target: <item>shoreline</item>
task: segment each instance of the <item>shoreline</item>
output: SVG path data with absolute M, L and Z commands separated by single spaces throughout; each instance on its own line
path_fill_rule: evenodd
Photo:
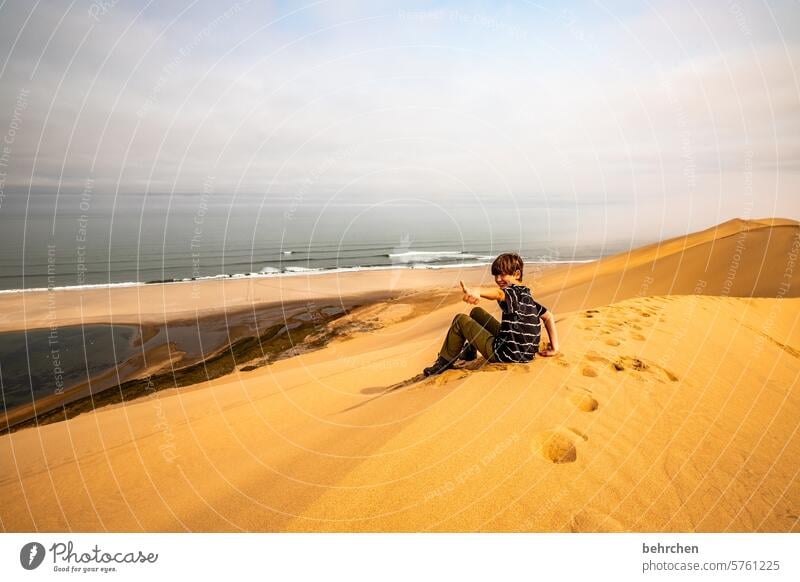
M 460 268 L 465 269 L 470 269 L 489 266 L 491 262 L 434 266 L 418 265 L 405 265 L 383 266 L 312 268 L 294 271 L 276 272 L 263 272 L 227 274 L 177 279 L 152 280 L 148 281 L 128 281 L 109 283 L 102 283 L 67 285 L 47 287 L 0 289 L 0 297 L 4 294 L 19 294 L 42 293 L 96 289 L 107 289 L 137 287 L 153 285 L 166 285 L 200 283 L 206 281 L 216 281 L 254 279 L 269 279 L 289 277 L 317 276 L 368 271 L 425 270 L 439 270 Z M 584 264 L 594 262 L 603 257 L 590 259 L 566 261 L 528 261 L 525 265 L 557 265 Z
M 182 320 L 191 321 L 208 316 L 237 316 L 242 313 L 272 308 L 281 309 L 282 305 L 295 303 L 346 302 L 354 294 L 369 295 L 374 301 L 424 289 L 456 289 L 460 278 L 473 284 L 489 284 L 491 278 L 486 265 L 461 269 L 376 269 L 340 272 L 297 273 L 286 277 L 265 276 L 257 277 L 222 278 L 104 287 L 82 287 L 0 294 L 0 333 L 89 324 L 161 325 Z M 558 267 L 544 265 L 545 269 Z
M 212 345 L 199 355 L 192 356 L 173 331 L 173 339 L 147 346 L 179 321 L 173 320 L 167 325 L 143 324 L 132 342 L 132 346 L 141 346 L 142 352 L 56 394 L 36 398 L 34 403 L 16 406 L 2 413 L 5 421 L 0 429 L 0 435 L 15 432 L 23 428 L 57 422 L 106 405 L 132 401 L 148 393 L 198 384 L 240 371 L 248 372 L 293 356 L 323 348 L 334 339 L 340 339 L 356 332 L 371 331 L 380 327 L 378 323 L 359 320 L 360 311 L 378 305 L 391 304 L 399 299 L 412 305 L 412 311 L 398 321 L 418 313 L 419 306 L 426 302 L 413 293 L 395 296 L 353 294 L 341 299 L 338 305 L 310 304 L 301 300 L 263 307 L 259 311 L 207 315 L 187 324 L 187 328 L 200 330 L 200 343 L 204 344 L 201 331 L 225 329 L 228 340 Z M 98 390 L 96 386 L 116 373 L 119 380 L 121 368 L 127 368 L 120 381 L 107 384 Z M 349 319 L 344 324 L 335 322 L 343 318 Z

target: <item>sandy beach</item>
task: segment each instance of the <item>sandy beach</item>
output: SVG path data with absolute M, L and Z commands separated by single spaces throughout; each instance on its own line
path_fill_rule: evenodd
M 105 406 L 73 418 L 0 436 L 0 523 L 3 531 L 569 531 L 800 532 L 800 223 L 784 219 L 732 220 L 712 228 L 585 264 L 527 265 L 525 279 L 537 300 L 555 313 L 563 353 L 526 364 L 487 364 L 481 359 L 427 380 L 416 377 L 435 357 L 451 319 L 472 307 L 460 301 L 457 283 L 492 285 L 489 269 L 379 270 L 323 275 L 242 279 L 0 295 L 0 331 L 41 329 L 53 325 L 102 324 L 164 325 L 172 321 L 219 317 L 289 304 L 299 313 L 309 304 L 347 306 L 346 316 L 319 324 L 332 334 L 319 348 L 245 372 L 239 369 L 209 381 L 147 393 L 133 401 Z M 499 317 L 499 308 L 486 300 L 481 305 Z

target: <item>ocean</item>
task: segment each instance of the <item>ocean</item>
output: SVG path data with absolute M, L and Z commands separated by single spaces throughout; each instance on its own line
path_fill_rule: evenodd
M 123 285 L 220 277 L 289 276 L 299 273 L 382 268 L 447 268 L 489 264 L 499 252 L 516 251 L 528 262 L 577 262 L 593 260 L 652 241 L 634 241 L 629 234 L 603 227 L 603 207 L 594 215 L 591 208 L 509 208 L 507 204 L 432 205 L 423 201 L 337 204 L 262 201 L 250 196 L 242 200 L 197 195 L 134 197 L 91 194 L 7 198 L 0 214 L 0 287 L 2 291 L 96 285 Z

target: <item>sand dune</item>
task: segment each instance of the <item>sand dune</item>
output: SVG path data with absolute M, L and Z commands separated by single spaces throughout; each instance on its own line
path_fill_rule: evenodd
M 569 310 L 604 305 L 632 297 L 652 295 L 693 294 L 739 297 L 800 297 L 800 269 L 787 269 L 791 253 L 796 254 L 800 244 L 798 222 L 784 219 L 743 220 L 735 219 L 697 233 L 660 242 L 590 263 L 560 268 L 546 273 L 536 287 L 540 296 L 552 296 L 563 309 Z
M 70 420 L 0 437 L 0 522 L 5 530 L 242 531 L 800 531 L 800 287 L 795 262 L 800 244 L 800 225 L 789 220 L 730 221 L 719 227 L 588 264 L 528 272 L 535 296 L 557 314 L 563 354 L 524 365 L 484 365 L 482 359 L 437 377 L 411 381 L 433 359 L 453 314 L 470 309 L 451 296 L 424 314 L 406 319 L 413 297 L 379 304 L 352 315 L 384 321 L 381 329 L 334 341 L 325 348 L 265 367 L 89 413 Z M 341 292 L 351 292 L 363 279 L 336 278 Z M 475 280 L 489 280 L 486 272 L 469 274 Z M 434 284 L 460 275 L 445 272 Z

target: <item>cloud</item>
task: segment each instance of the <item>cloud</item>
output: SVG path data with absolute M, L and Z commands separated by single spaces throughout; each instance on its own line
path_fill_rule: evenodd
M 745 180 L 762 188 L 756 196 L 763 208 L 800 216 L 796 192 L 800 162 L 798 88 L 794 65 L 800 56 L 794 24 L 774 20 L 793 8 L 731 2 L 722 13 L 709 3 L 680 11 L 665 3 L 643 11 L 573 9 L 551 12 L 531 6 L 497 10 L 484 3 L 466 10 L 449 7 L 399 10 L 392 5 L 351 3 L 339 12 L 329 2 L 283 14 L 273 6 L 246 2 L 233 9 L 206 4 L 140 9 L 117 3 L 97 22 L 88 16 L 85 5 L 41 5 L 34 10 L 12 52 L 10 46 L 31 8 L 20 1 L 3 9 L 1 35 L 9 58 L 0 93 L 0 131 L 8 126 L 16 93 L 23 87 L 31 92 L 22 128 L 13 148 L 5 192 L 76 193 L 92 178 L 96 192 L 132 196 L 199 192 L 210 176 L 219 192 L 239 192 L 243 197 L 286 199 L 357 201 L 417 197 L 439 200 L 558 200 L 590 205 L 612 200 L 638 207 L 662 208 L 665 197 L 711 213 L 742 213 Z

